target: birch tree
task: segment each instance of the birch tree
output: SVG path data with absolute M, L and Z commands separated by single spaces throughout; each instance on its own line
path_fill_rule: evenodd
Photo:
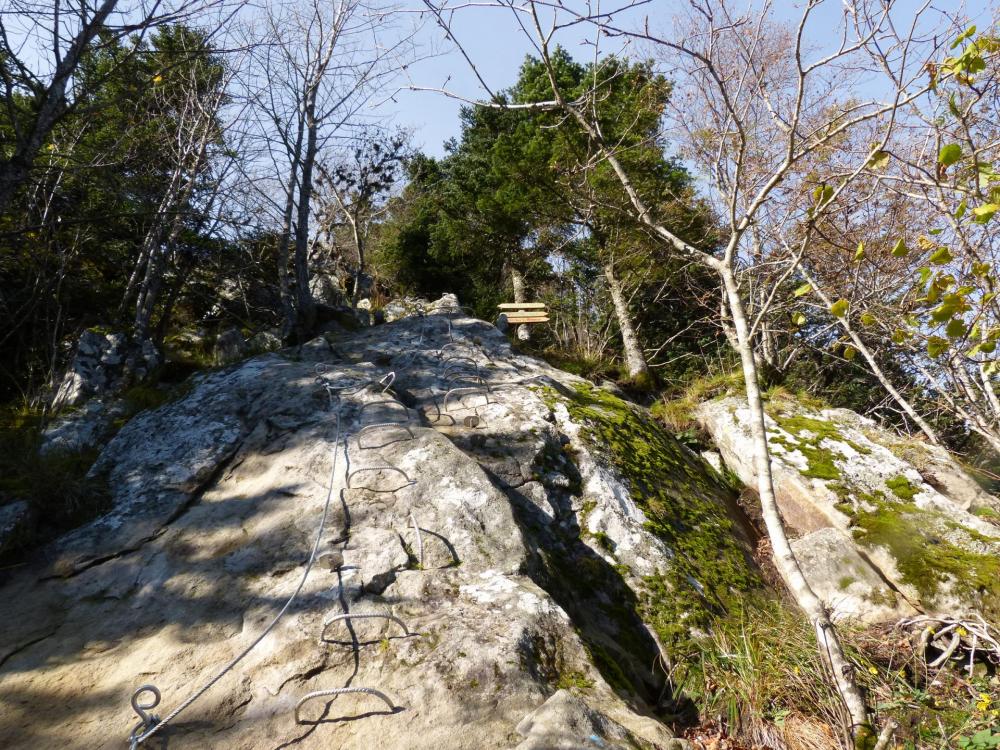
M 869 51 L 895 23 L 891 5 L 873 2 L 829 3 L 845 8 L 834 35 L 824 19 L 824 38 L 834 40 L 824 49 L 809 49 L 806 30 L 822 2 L 809 2 L 788 29 L 785 43 L 773 43 L 773 28 L 778 27 L 769 2 L 737 12 L 727 3 L 691 0 L 686 13 L 665 32 L 657 31 L 654 19 L 630 16 L 630 12 L 643 13 L 643 3 L 619 3 L 611 10 L 588 3 L 578 10 L 531 1 L 496 3 L 511 11 L 549 72 L 551 98 L 534 106 L 558 110 L 594 143 L 627 194 L 633 218 L 679 256 L 696 261 L 717 274 L 741 365 L 750 414 L 753 449 L 762 514 L 777 568 L 796 602 L 812 623 L 822 658 L 850 716 L 850 732 L 861 746 L 872 731 L 865 702 L 824 605 L 808 585 L 789 543 L 775 496 L 753 336 L 754 324 L 766 310 L 775 284 L 765 293 L 754 318 L 749 314 L 745 287 L 740 286 L 740 267 L 782 260 L 787 275 L 794 259 L 760 256 L 768 247 L 754 248 L 754 228 L 768 221 L 769 208 L 781 204 L 785 183 L 808 158 L 855 128 L 873 121 L 889 121 L 899 108 L 926 91 L 924 67 L 937 52 L 933 43 L 922 43 L 912 35 L 901 37 L 884 75 L 886 95 L 844 102 L 831 111 L 826 91 L 851 90 L 852 82 L 873 66 Z M 588 41 L 598 50 L 607 38 L 640 43 L 653 50 L 685 96 L 715 113 L 712 168 L 705 176 L 717 197 L 724 234 L 721 249 L 695 246 L 664 226 L 616 149 L 593 116 L 591 98 L 586 94 L 570 98 L 553 71 L 552 52 L 558 34 L 588 26 L 597 30 Z M 874 155 L 868 151 L 837 185 L 824 186 L 809 210 L 817 213 L 833 200 Z M 449 24 L 448 5 L 424 0 L 451 40 L 461 45 Z

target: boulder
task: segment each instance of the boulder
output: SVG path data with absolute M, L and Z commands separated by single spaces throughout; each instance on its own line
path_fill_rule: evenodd
M 815 533 L 832 528 L 849 536 L 857 552 L 892 589 L 893 595 L 928 613 L 956 615 L 978 612 L 989 619 L 1000 614 L 1000 527 L 964 509 L 973 503 L 993 507 L 995 500 L 953 475 L 960 471 L 954 462 L 919 445 L 919 450 L 935 456 L 935 466 L 946 466 L 951 475 L 945 480 L 933 481 L 926 466 L 922 470 L 908 460 L 908 453 L 899 449 L 900 439 L 855 414 L 841 409 L 814 410 L 788 398 L 768 403 L 767 428 L 775 490 L 781 513 L 792 535 L 801 535 L 797 549 L 804 554 L 812 541 L 818 545 L 812 556 L 819 560 L 830 548 L 832 535 Z M 701 404 L 696 415 L 712 438 L 726 464 L 746 485 L 756 486 L 748 407 L 742 399 L 727 397 Z M 827 605 L 861 609 L 861 602 L 855 598 L 850 605 L 843 605 L 843 573 L 835 566 L 813 565 L 813 585 L 826 593 Z M 887 610 L 879 605 L 859 616 L 866 621 L 898 612 L 894 605 Z M 949 486 L 962 488 L 957 497 L 946 494 Z
M 56 409 L 78 405 L 90 397 L 115 393 L 133 383 L 145 379 L 161 362 L 159 353 L 148 339 L 138 346 L 132 345 L 123 333 L 105 333 L 95 330 L 86 330 L 79 337 L 74 354 L 53 399 L 53 405 Z
M 9 708 L 0 715 L 0 747 L 119 748 L 136 722 L 128 697 L 141 685 L 154 684 L 163 696 L 154 713 L 164 718 L 258 637 L 295 591 L 295 602 L 259 645 L 162 731 L 178 747 L 394 748 L 476 750 L 486 747 L 671 747 L 669 727 L 654 718 L 669 687 L 662 650 L 671 638 L 696 638 L 705 625 L 701 601 L 740 594 L 759 583 L 746 543 L 731 519 L 731 496 L 714 471 L 662 430 L 647 412 L 535 359 L 514 353 L 494 327 L 459 315 L 410 318 L 281 353 L 268 353 L 196 378 L 184 398 L 134 417 L 107 445 L 91 472 L 106 478 L 113 500 L 109 513 L 55 541 L 38 559 L 12 572 L 0 587 L 0 692 Z M 392 700 L 393 709 L 366 693 L 317 698 L 294 708 L 308 693 L 349 686 L 377 689 Z M 74 709 L 37 720 L 53 701 Z
M 216 364 L 221 365 L 229 364 L 240 360 L 248 350 L 247 343 L 239 329 L 230 327 L 218 335 L 214 348 L 214 357 Z
M 57 419 L 44 430 L 39 450 L 43 455 L 55 452 L 77 452 L 103 445 L 114 431 L 115 422 L 125 414 L 125 407 L 121 400 L 111 399 L 92 399 L 84 404 L 79 410 L 73 411 Z
M 335 307 L 344 305 L 347 298 L 341 286 L 339 279 L 334 274 L 321 272 L 312 274 L 309 282 L 310 292 L 314 300 L 318 303 Z
M 811 588 L 828 606 L 832 621 L 851 620 L 871 623 L 899 619 L 916 614 L 917 610 L 886 582 L 870 563 L 862 557 L 850 534 L 840 529 L 829 527 L 813 532 L 792 542 L 792 548 Z
M 259 353 L 275 351 L 281 349 L 283 343 L 280 336 L 280 332 L 276 328 L 271 330 L 261 331 L 250 338 L 247 342 L 248 349 L 255 353 Z
M 393 300 L 386 304 L 383 310 L 384 319 L 388 323 L 390 323 L 411 315 L 423 315 L 429 303 L 426 299 L 411 297 L 407 297 L 397 300 Z

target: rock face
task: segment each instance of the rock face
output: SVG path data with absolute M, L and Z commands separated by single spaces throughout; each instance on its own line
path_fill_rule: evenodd
M 60 384 L 53 402 L 56 407 L 75 406 L 90 397 L 120 390 L 126 378 L 141 380 L 160 363 L 159 354 L 151 342 L 145 340 L 140 348 L 131 348 L 124 334 L 116 333 L 105 334 L 88 329 L 81 334 L 71 363 Z
M 163 696 L 154 713 L 163 718 L 254 641 L 297 590 L 298 595 L 271 632 L 203 696 L 161 730 L 172 748 L 583 748 L 672 748 L 678 745 L 657 715 L 675 709 L 661 665 L 671 642 L 697 631 L 705 602 L 738 595 L 759 583 L 728 489 L 708 465 L 656 426 L 648 414 L 573 376 L 512 352 L 504 338 L 487 323 L 433 313 L 255 358 L 200 378 L 185 398 L 134 417 L 108 444 L 94 468 L 111 486 L 115 505 L 108 514 L 58 540 L 38 560 L 6 574 L 0 631 L 0 748 L 121 748 L 137 720 L 128 698 L 141 684 L 154 683 Z M 376 689 L 393 704 L 364 693 L 320 696 L 296 706 L 309 693 L 347 687 Z
M 986 519 L 1000 519 L 996 499 L 978 488 L 943 451 L 923 444 L 904 441 L 854 413 L 835 409 L 816 411 L 790 400 L 770 402 L 767 427 L 777 499 L 786 523 L 799 539 L 793 544 L 809 581 L 837 617 L 876 621 L 920 611 L 954 615 L 976 610 L 990 618 L 1000 613 L 1000 527 Z M 711 401 L 699 407 L 699 418 L 719 448 L 725 462 L 749 487 L 757 484 L 746 402 L 730 397 Z
M 125 410 L 123 403 L 119 400 L 90 399 L 78 411 L 74 411 L 56 420 L 44 430 L 39 451 L 44 454 L 52 452 L 75 452 L 101 445 L 114 430 L 114 421 L 123 415 Z

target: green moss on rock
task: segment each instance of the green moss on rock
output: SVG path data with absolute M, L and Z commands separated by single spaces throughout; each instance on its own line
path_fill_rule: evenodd
M 912 500 L 919 490 L 905 476 L 897 476 L 889 479 L 885 482 L 887 488 L 895 495 L 906 502 Z
M 769 434 L 769 443 L 780 445 L 788 452 L 800 451 L 807 461 L 807 468 L 799 470 L 803 476 L 825 480 L 839 480 L 842 474 L 834 462 L 837 457 L 828 447 L 823 447 L 823 441 L 828 440 L 847 444 L 858 453 L 869 454 L 870 449 L 844 437 L 834 422 L 798 413 L 789 414 L 775 409 L 770 415 L 785 434 L 791 435 L 791 439 L 782 434 Z
M 852 515 L 854 540 L 869 548 L 884 547 L 895 559 L 901 580 L 918 591 L 925 602 L 934 604 L 943 586 L 962 598 L 978 604 L 985 613 L 1000 614 L 1000 558 L 989 549 L 998 542 L 956 523 L 944 523 L 940 513 L 918 507 L 913 502 L 890 500 L 881 495 L 870 494 L 865 496 L 864 506 Z
M 675 646 L 691 638 L 691 630 L 709 630 L 713 619 L 727 610 L 734 599 L 763 585 L 726 507 L 733 493 L 698 457 L 683 448 L 659 423 L 614 395 L 585 384 L 579 384 L 568 397 L 547 386 L 541 393 L 550 406 L 563 403 L 572 419 L 583 426 L 583 437 L 599 451 L 606 451 L 621 479 L 626 483 L 635 502 L 647 517 L 646 528 L 662 540 L 675 555 L 668 569 L 646 579 L 646 593 L 642 603 L 643 615 L 664 642 Z

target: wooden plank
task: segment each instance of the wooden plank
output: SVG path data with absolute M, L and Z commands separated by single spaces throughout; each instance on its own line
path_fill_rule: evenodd
M 531 323 L 542 323 L 549 322 L 549 318 L 546 316 L 538 316 L 519 318 L 512 318 L 508 316 L 507 320 L 510 325 L 517 325 Z
M 548 316 L 548 311 L 521 311 L 515 312 L 508 311 L 500 313 L 510 319 L 518 319 L 526 317 L 531 317 Z
M 542 310 L 546 308 L 546 303 L 504 303 L 497 306 L 502 310 Z

